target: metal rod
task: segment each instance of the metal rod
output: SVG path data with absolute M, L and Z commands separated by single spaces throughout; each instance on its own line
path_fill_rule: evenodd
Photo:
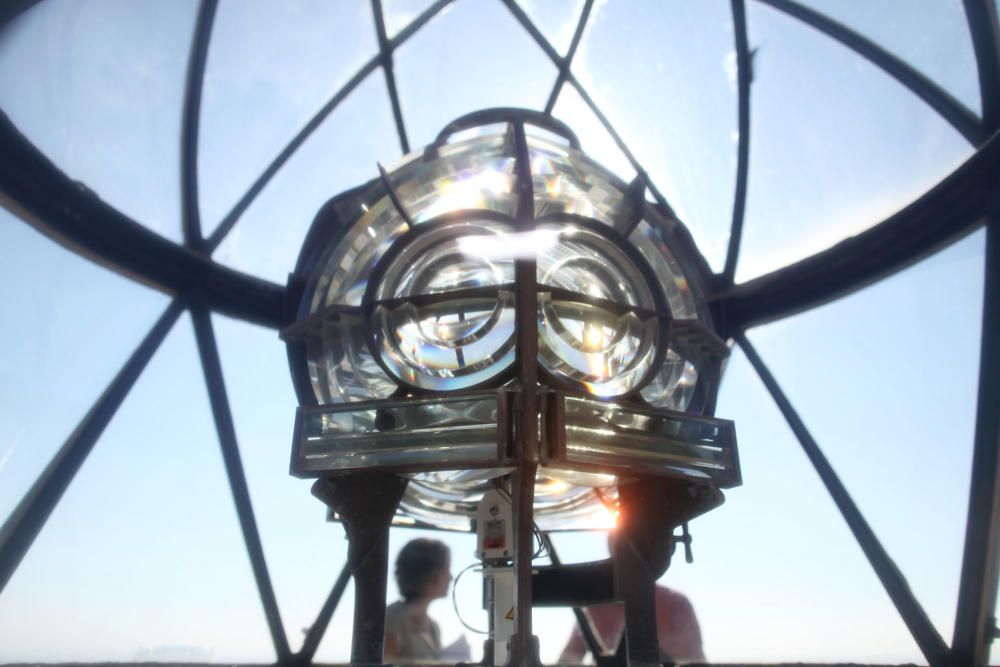
M 678 219 L 677 215 L 666 199 L 652 181 L 645 170 L 609 120 L 604 114 L 590 95 L 571 72 L 567 74 L 567 79 L 576 89 L 578 93 L 611 137 L 619 149 L 625 156 L 640 177 L 644 180 L 649 191 L 657 203 L 670 217 Z
M 386 35 L 383 10 L 382 0 L 371 0 L 372 8 L 380 52 L 381 63 L 386 80 L 387 87 L 401 148 L 403 154 L 408 154 L 410 149 L 407 137 L 395 80 L 392 49 Z
M 663 195 L 655 186 L 649 178 L 645 170 L 634 156 L 608 119 L 599 108 L 586 90 L 571 72 L 567 70 L 565 80 L 572 84 L 587 105 L 595 115 L 612 138 L 619 150 L 623 153 L 637 173 L 646 183 L 647 187 L 656 201 L 670 217 L 677 218 L 676 214 Z M 558 69 L 562 69 L 564 60 L 520 7 L 515 0 L 502 0 L 522 26 L 549 57 Z
M 351 576 L 349 564 L 345 564 L 330 593 L 319 613 L 316 620 L 310 628 L 305 638 L 301 649 L 296 655 L 296 660 L 301 664 L 311 664 L 317 650 L 350 580 Z
M 523 27 L 558 68 L 560 68 L 563 60 L 556 50 L 538 28 L 531 20 L 515 0 L 502 0 L 505 5 Z
M 737 333 L 736 339 L 783 415 L 831 496 L 931 667 L 945 667 L 948 663 L 948 648 L 914 596 L 904 577 L 883 547 L 866 521 L 841 481 L 759 355 L 743 333 Z
M 123 214 L 61 171 L 17 130 L 8 117 L 0 113 L 0 204 L 42 233 L 76 253 L 114 271 L 173 296 L 181 295 L 222 313 L 278 329 L 286 324 L 285 287 L 241 273 L 212 262 L 201 254 L 166 239 Z
M 202 0 L 199 7 L 189 58 L 183 108 L 181 139 L 181 175 L 182 225 L 186 246 L 200 251 L 203 242 L 200 218 L 198 187 L 198 169 L 199 125 L 203 84 L 210 39 L 218 2 L 214 0 Z
M 986 238 L 985 277 L 977 417 L 962 570 L 952 647 L 952 667 L 987 665 L 990 644 L 994 636 L 996 621 L 994 617 L 1000 561 L 1000 444 L 1000 388 L 1000 212 L 993 214 L 987 225 Z
M 584 607 L 573 607 L 572 609 L 578 625 L 588 647 L 596 662 L 598 657 L 608 654 L 608 649 L 594 626 L 593 619 Z M 553 565 L 557 566 L 561 565 L 561 560 L 556 551 L 550 535 L 541 531 L 541 539 Z
M 140 375 L 183 311 L 181 303 L 175 299 L 167 308 L 53 458 L 16 507 L 0 529 L 0 593 L 4 588 L 61 498 Z
M 532 566 L 534 525 L 533 514 L 534 487 L 538 459 L 538 348 L 536 319 L 538 297 L 536 288 L 537 260 L 532 256 L 515 259 L 517 352 L 520 390 L 513 453 L 517 466 L 512 475 L 513 524 L 515 544 L 514 577 L 515 632 L 510 641 L 511 664 L 530 664 L 537 658 L 532 626 Z M 534 196 L 529 153 L 523 120 L 515 119 L 511 123 L 514 144 L 516 183 L 518 198 L 516 217 L 518 231 L 529 231 L 535 228 Z
M 409 229 L 413 229 L 414 225 L 412 218 L 406 209 L 393 185 L 389 176 L 382 164 L 378 163 L 377 165 L 381 180 L 394 207 Z
M 965 0 L 964 6 L 977 63 L 982 109 L 983 123 L 988 133 L 1000 129 L 1000 25 L 998 25 L 997 8 L 993 0 Z
M 786 267 L 734 287 L 718 296 L 724 317 L 722 324 L 732 332 L 782 318 L 817 306 L 858 290 L 905 268 L 979 228 L 987 211 L 987 197 L 1000 179 L 1000 135 L 995 135 L 973 157 L 916 201 L 875 226 L 832 247 Z
M 976 115 L 950 94 L 907 63 L 858 33 L 820 13 L 791 0 L 757 0 L 797 19 L 843 44 L 865 58 L 911 91 L 931 107 L 972 145 L 977 146 L 983 143 L 990 135 Z
M 362 66 L 360 70 L 321 108 L 278 155 L 225 217 L 208 239 L 206 247 L 209 252 L 214 251 L 235 225 L 241 216 L 283 165 L 318 127 L 329 114 L 373 71 L 381 64 L 381 55 L 376 55 Z M 420 15 L 389 42 L 391 49 L 395 49 L 454 0 L 439 0 Z
M 288 662 L 292 656 L 282 624 L 276 599 L 268 572 L 242 464 L 215 337 L 209 313 L 201 307 L 192 307 L 191 314 L 210 401 L 229 483 L 265 615 L 279 663 Z
M 582 9 L 581 14 L 568 51 L 560 66 L 557 78 L 545 107 L 544 114 L 551 115 L 569 71 L 576 52 L 585 30 L 586 26 L 593 4 L 593 0 L 586 0 Z
M 733 19 L 737 70 L 738 122 L 737 164 L 731 229 L 723 276 L 723 281 L 730 284 L 733 282 L 739 254 L 746 207 L 749 157 L 750 127 L 750 97 L 752 77 L 752 58 L 749 50 L 745 6 L 744 0 L 730 0 Z

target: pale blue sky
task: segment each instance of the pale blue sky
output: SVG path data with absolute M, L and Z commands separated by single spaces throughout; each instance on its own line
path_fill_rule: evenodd
M 0 660 L 131 660 L 148 648 L 194 646 L 216 661 L 268 661 L 274 658 L 225 478 L 189 318 L 183 317 L 159 350 L 0 598 Z M 968 486 L 982 293 L 983 236 L 979 232 L 893 278 L 822 308 L 749 333 L 946 640 L 952 632 Z M 736 421 L 745 480 L 723 507 L 693 523 L 695 564 L 678 561 L 663 580 L 691 597 L 702 624 L 711 661 L 924 661 L 800 449 L 741 353 L 733 353 L 717 414 Z M 841 46 L 755 2 L 748 2 L 750 41 L 756 55 L 747 221 L 738 277 L 743 280 L 808 255 L 877 222 L 924 191 L 973 152 L 953 130 L 907 91 Z M 22 17 L 0 40 L 0 109 L 59 166 L 112 204 L 170 239 L 179 240 L 179 136 L 183 80 L 196 2 L 84 3 L 49 0 Z M 609 2 L 597 2 L 574 69 L 692 230 L 713 266 L 721 267 L 728 236 L 735 158 L 736 105 L 728 2 Z M 81 259 L 0 210 L 0 301 L 11 316 L 1 334 L 4 380 L 0 385 L 0 520 L 7 515 L 167 303 L 166 297 Z M 203 226 L 210 230 L 303 122 L 376 51 L 369 2 L 240 4 L 222 0 L 206 73 L 200 161 Z M 299 645 L 343 563 L 345 541 L 303 482 L 286 475 L 295 402 L 283 346 L 272 330 L 214 316 L 222 361 L 250 490 L 281 612 L 293 649 Z M 423 146 L 453 116 L 491 105 L 544 106 L 556 70 L 497 0 L 458 0 L 395 55 L 401 101 L 412 147 Z M 325 199 L 376 174 L 375 165 L 401 156 L 381 71 L 374 72 L 328 119 L 251 206 L 215 259 L 280 283 L 292 267 L 303 235 Z M 979 112 L 975 67 L 959 0 L 859 2 L 809 1 L 883 43 Z M 630 168 L 573 89 L 566 87 L 555 109 L 596 158 L 629 179 Z M 581 2 L 523 2 L 558 48 L 567 47 Z M 574 621 L 568 610 L 538 610 L 543 659 L 555 659 Z M 348 658 L 351 599 L 349 591 L 316 658 L 327 662 Z M 604 536 L 581 534 L 556 538 L 565 559 L 586 560 L 603 556 Z M 457 591 L 463 618 L 485 626 L 474 574 Z M 390 34 L 427 5 L 419 0 L 386 0 Z M 447 642 L 463 631 L 449 603 L 432 605 Z M 447 534 L 456 570 L 472 560 L 472 538 Z M 400 530 L 392 536 L 392 554 L 417 531 Z

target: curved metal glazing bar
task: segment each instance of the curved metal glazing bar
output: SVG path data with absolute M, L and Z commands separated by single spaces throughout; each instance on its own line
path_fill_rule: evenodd
M 731 288 L 717 297 L 723 335 L 730 335 L 743 329 L 786 317 L 817 306 L 860 289 L 916 262 L 980 226 L 996 183 L 1000 180 L 1000 135 L 995 135 L 974 156 L 919 199 L 881 223 L 824 251 L 774 272 Z
M 184 310 L 180 301 L 174 299 L 122 368 L 85 416 L 0 529 L 0 593 L 5 586 L 98 440 L 148 363 Z
M 382 55 L 378 54 L 370 60 L 323 106 L 278 155 L 220 223 L 207 241 L 206 246 L 209 252 L 213 252 L 235 225 L 241 216 L 282 166 L 286 163 L 311 134 L 320 126 L 325 118 L 373 71 L 382 63 Z M 439 0 L 421 14 L 397 35 L 387 42 L 387 49 L 392 52 L 454 0 Z
M 563 85 L 565 83 L 567 74 L 570 70 L 572 62 L 587 24 L 593 4 L 593 0 L 586 0 L 583 8 L 569 48 L 561 66 L 560 67 L 559 74 L 548 99 L 544 110 L 544 114 L 551 115 L 554 108 Z
M 820 31 L 855 51 L 891 76 L 933 108 L 973 145 L 980 146 L 990 135 L 977 116 L 946 91 L 905 62 L 868 39 L 820 13 L 801 5 L 793 0 L 757 0 L 789 15 Z
M 382 4 L 382 0 L 372 0 L 372 8 L 380 52 L 381 65 L 386 79 L 386 83 L 401 148 L 403 155 L 408 154 L 410 150 L 397 89 L 393 65 L 393 52 L 387 37 Z
M 285 288 L 218 265 L 200 254 L 164 239 L 101 200 L 98 196 L 64 174 L 18 131 L 5 115 L 0 114 L 0 203 L 43 233 L 75 251 L 107 267 L 169 294 L 181 296 L 224 314 L 278 329 L 285 323 Z
M 987 222 L 986 260 L 977 416 L 963 562 L 952 647 L 952 665 L 987 665 L 990 643 L 994 640 L 996 620 L 993 616 L 996 604 L 1000 550 L 998 535 L 1000 528 L 1000 415 L 997 410 L 1000 399 L 1000 210 L 995 206 Z
M 199 250 L 204 242 L 202 237 L 198 193 L 198 140 L 202 90 L 209 46 L 218 0 L 202 0 L 199 8 L 189 61 L 185 91 L 182 125 L 181 148 L 181 163 L 182 225 L 186 246 Z
M 965 0 L 964 4 L 977 62 L 983 113 L 983 124 L 988 132 L 992 132 L 1000 128 L 1000 24 L 998 24 L 997 8 L 993 0 Z
M 732 284 L 738 259 L 746 206 L 749 159 L 750 125 L 750 88 L 753 76 L 751 55 L 749 49 L 745 5 L 744 0 L 731 0 L 735 39 L 738 105 L 738 136 L 736 182 L 734 196 L 731 231 L 723 274 L 723 283 Z
M 914 596 L 904 577 L 883 547 L 825 456 L 755 349 L 742 333 L 737 333 L 736 339 L 783 415 L 831 496 L 931 667 L 944 667 L 948 664 L 949 652 L 947 646 Z

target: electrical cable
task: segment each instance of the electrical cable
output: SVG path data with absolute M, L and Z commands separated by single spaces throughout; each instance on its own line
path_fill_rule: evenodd
M 463 626 L 470 631 L 479 634 L 486 635 L 490 635 L 490 632 L 481 630 L 470 625 L 463 619 L 458 607 L 456 593 L 459 581 L 464 574 L 468 571 L 479 566 L 479 563 L 472 563 L 461 570 L 455 578 L 452 585 L 452 594 L 451 594 L 453 609 L 458 619 Z

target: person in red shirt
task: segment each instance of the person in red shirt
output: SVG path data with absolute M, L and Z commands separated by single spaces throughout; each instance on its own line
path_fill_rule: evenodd
M 657 585 L 655 589 L 655 605 L 657 624 L 657 633 L 662 660 L 678 663 L 705 662 L 700 629 L 693 607 L 687 597 L 662 585 Z M 620 604 L 587 607 L 595 630 L 605 646 L 612 652 L 616 650 L 624 632 L 625 616 L 624 605 Z M 560 662 L 580 662 L 589 650 L 578 624 L 561 653 Z M 614 552 L 615 531 L 609 531 L 607 538 L 609 554 Z
M 664 661 L 683 662 L 705 662 L 700 629 L 693 607 L 687 597 L 664 586 L 657 585 L 655 592 L 655 598 L 658 634 L 661 656 Z M 597 633 L 608 648 L 613 652 L 623 634 L 625 612 L 622 604 L 587 607 Z M 574 630 L 560 656 L 559 663 L 581 662 L 589 649 L 578 625 Z

